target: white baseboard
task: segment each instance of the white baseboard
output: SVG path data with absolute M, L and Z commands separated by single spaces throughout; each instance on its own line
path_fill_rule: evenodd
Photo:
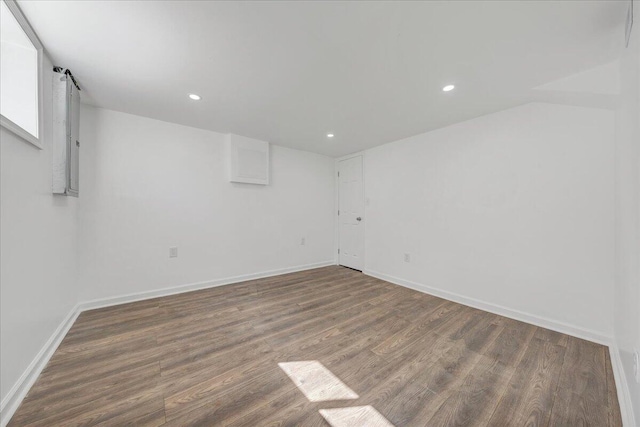
M 501 306 L 440 289 L 370 270 L 364 270 L 365 274 L 405 287 L 442 298 L 478 309 L 538 326 L 607 346 L 612 345 L 612 338 L 599 332 L 582 328 L 562 322 Z
M 322 262 L 309 264 L 266 271 L 262 272 L 236 276 L 208 281 L 199 282 L 156 290 L 134 293 L 121 296 L 104 298 L 82 302 L 80 304 L 80 311 L 84 311 L 144 300 L 183 293 L 198 290 L 242 282 L 244 281 L 265 278 L 295 272 L 303 271 L 327 266 L 336 264 L 334 260 Z
M 214 280 L 183 285 L 157 290 L 95 300 L 78 303 L 64 319 L 37 355 L 0 404 L 0 427 L 5 427 L 36 380 L 79 315 L 84 311 L 165 296 L 177 294 L 251 280 L 263 278 L 328 266 L 337 264 L 335 260 L 328 261 L 267 271 Z
M 621 416 L 624 427 L 634 427 L 638 426 L 635 420 L 629 387 L 626 376 L 625 376 L 619 350 L 615 344 L 609 345 L 610 358 L 612 366 L 618 399 L 620 407 Z
M 66 316 L 17 381 L 0 404 L 0 426 L 5 427 L 29 391 L 73 324 L 80 313 L 79 305 L 76 305 Z

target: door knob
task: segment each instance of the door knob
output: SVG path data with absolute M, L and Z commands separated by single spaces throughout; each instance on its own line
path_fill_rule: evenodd
M 363 219 L 361 217 L 357 217 L 356 219 L 357 221 L 361 221 Z

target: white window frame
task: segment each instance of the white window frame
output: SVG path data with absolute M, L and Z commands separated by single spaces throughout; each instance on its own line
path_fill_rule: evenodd
M 44 62 L 44 49 L 42 44 L 31 26 L 15 1 L 16 0 L 0 0 L 6 5 L 17 21 L 37 51 L 37 65 L 38 69 L 37 78 L 38 90 L 37 88 L 38 100 L 37 137 L 33 135 L 0 113 L 0 125 L 40 149 L 43 149 L 44 113 L 44 83 L 44 74 L 43 70 Z

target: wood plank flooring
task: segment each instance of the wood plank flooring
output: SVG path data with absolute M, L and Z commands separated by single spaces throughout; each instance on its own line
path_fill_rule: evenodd
M 349 269 L 334 266 L 85 312 L 81 314 L 10 422 L 9 426 L 133 426 L 329 426 L 320 411 L 329 419 L 346 420 L 344 425 L 367 425 L 366 417 L 383 417 L 394 426 L 622 426 L 607 347 L 596 344 L 396 286 Z M 277 363 L 316 360 L 359 396 L 355 399 L 310 402 Z

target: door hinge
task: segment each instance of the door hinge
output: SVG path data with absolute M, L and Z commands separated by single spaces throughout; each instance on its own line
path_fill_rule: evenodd
M 338 254 L 340 254 L 340 249 L 338 247 Z
M 338 170 L 338 177 L 340 177 L 340 172 Z
M 338 217 L 340 214 L 340 210 L 338 210 Z

